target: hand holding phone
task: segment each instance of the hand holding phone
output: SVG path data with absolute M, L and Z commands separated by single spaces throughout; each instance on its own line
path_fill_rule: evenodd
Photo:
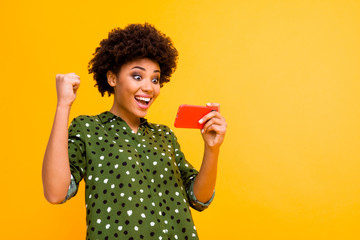
M 199 121 L 204 116 L 212 111 L 218 111 L 218 107 L 211 106 L 200 106 L 190 105 L 182 104 L 184 105 L 180 105 L 177 114 L 175 121 L 174 126 L 178 128 L 185 128 L 202 129 L 205 123 L 200 124 Z

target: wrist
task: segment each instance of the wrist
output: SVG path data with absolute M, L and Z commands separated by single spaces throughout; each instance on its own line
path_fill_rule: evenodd
M 71 107 L 71 103 L 70 105 L 68 104 L 60 103 L 58 102 L 56 107 L 56 111 L 59 112 L 70 112 Z
M 57 109 L 62 109 L 62 110 L 66 109 L 70 109 L 72 105 L 72 103 L 67 103 L 63 101 L 58 101 L 57 104 Z
M 205 143 L 205 151 L 213 154 L 217 154 L 218 155 L 220 150 L 220 146 L 211 146 Z

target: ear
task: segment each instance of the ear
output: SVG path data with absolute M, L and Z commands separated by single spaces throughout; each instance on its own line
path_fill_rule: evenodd
M 107 79 L 108 83 L 111 87 L 115 87 L 116 85 L 116 76 L 113 72 L 109 70 L 107 73 Z

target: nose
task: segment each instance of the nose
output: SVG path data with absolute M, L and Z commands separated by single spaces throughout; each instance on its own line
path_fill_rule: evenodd
M 147 93 L 151 93 L 153 90 L 153 85 L 151 79 L 146 79 L 143 81 L 141 82 L 143 83 L 141 88 L 142 90 L 143 91 Z

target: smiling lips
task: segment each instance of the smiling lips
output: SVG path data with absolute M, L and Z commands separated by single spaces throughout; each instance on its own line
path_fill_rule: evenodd
M 135 99 L 139 107 L 143 109 L 147 109 L 149 106 L 149 104 L 152 98 L 148 97 L 139 96 L 135 96 Z

